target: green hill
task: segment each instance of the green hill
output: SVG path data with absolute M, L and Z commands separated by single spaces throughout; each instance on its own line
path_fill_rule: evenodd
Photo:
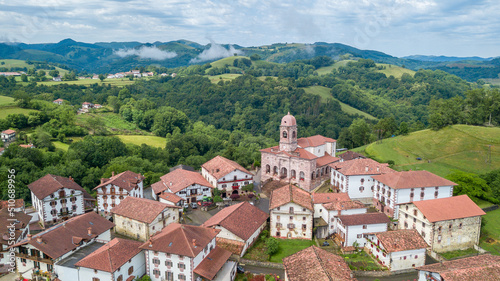
M 414 76 L 415 72 L 415 71 L 398 66 L 394 65 L 388 64 L 377 63 L 377 66 L 384 66 L 385 68 L 386 69 L 378 70 L 378 72 L 383 73 L 388 77 L 392 75 L 393 76 L 396 78 L 401 78 L 401 76 L 405 73 L 407 73 L 411 75 L 412 76 Z
M 496 127 L 483 127 L 463 125 L 454 125 L 437 131 L 425 130 L 414 132 L 406 136 L 399 136 L 354 149 L 354 151 L 363 153 L 379 161 L 384 162 L 391 160 L 395 162 L 394 168 L 397 170 L 427 170 L 441 176 L 446 176 L 454 170 L 461 170 L 467 172 L 482 174 L 495 169 L 500 169 L 500 128 Z M 423 160 L 416 160 L 420 158 Z

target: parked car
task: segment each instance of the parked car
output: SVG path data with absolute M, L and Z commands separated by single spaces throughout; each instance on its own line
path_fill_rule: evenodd
M 330 244 L 326 241 L 324 241 L 322 245 L 323 246 L 329 246 Z
M 198 207 L 197 203 L 195 202 L 191 202 L 190 205 L 192 209 L 197 209 Z
M 205 201 L 201 202 L 203 201 L 198 201 L 197 203 L 200 207 L 204 206 L 203 207 L 209 206 L 213 204 L 212 202 L 207 202 Z
M 245 273 L 245 269 L 240 265 L 237 265 L 237 272 L 240 273 Z
M 183 206 L 184 209 L 188 209 L 189 208 L 189 204 L 188 203 L 184 203 Z

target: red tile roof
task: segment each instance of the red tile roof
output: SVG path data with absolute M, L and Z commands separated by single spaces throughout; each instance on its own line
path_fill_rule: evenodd
M 313 202 L 314 204 L 318 204 L 329 203 L 336 201 L 347 201 L 351 200 L 348 194 L 349 193 L 319 193 L 313 192 L 312 194 Z
M 228 159 L 221 156 L 217 156 L 202 165 L 201 167 L 207 170 L 209 174 L 215 177 L 217 180 L 225 176 L 229 173 L 235 170 L 241 171 L 250 175 L 252 175 L 250 172 L 234 161 Z
M 181 201 L 184 200 L 182 197 L 180 197 L 173 193 L 165 192 L 160 194 L 159 193 L 159 198 L 161 198 L 168 201 L 173 203 L 176 204 Z
M 209 280 L 213 280 L 215 276 L 220 270 L 224 265 L 231 255 L 232 253 L 220 247 L 216 246 L 200 263 L 193 271 L 195 273 Z
M 4 134 L 5 134 L 9 135 L 15 133 L 15 131 L 11 129 L 8 129 L 1 132 Z
M 276 154 L 281 154 L 285 155 L 289 157 L 293 157 L 303 159 L 312 160 L 318 158 L 317 156 L 302 148 L 297 148 L 292 152 L 283 151 L 279 151 L 279 146 L 274 146 L 276 147 L 272 147 L 260 150 L 262 152 Z
M 142 251 L 139 247 L 143 244 L 142 242 L 118 238 L 114 238 L 114 239 L 90 254 L 75 264 L 75 266 L 88 268 L 112 273 L 114 272 L 123 265 Z
M 238 255 L 242 255 L 241 254 L 245 245 L 245 242 L 238 241 L 219 237 L 217 237 L 216 240 L 216 245 L 220 247 L 229 251 L 234 254 Z
M 258 229 L 266 222 L 269 215 L 247 202 L 243 202 L 238 204 L 225 208 L 206 221 L 202 226 L 207 227 L 221 226 L 245 241 L 249 239 L 255 232 Z
M 495 281 L 500 280 L 500 256 L 495 256 L 488 254 L 482 255 L 448 261 L 423 266 L 416 268 L 419 270 L 433 272 L 440 274 L 441 278 L 447 281 Z
M 32 144 L 22 144 L 20 145 L 19 146 L 19 147 L 28 148 L 34 148 L 36 147 Z
M 298 146 L 299 146 L 303 148 L 310 147 L 316 147 L 322 145 L 323 145 L 328 142 L 332 143 L 336 142 L 336 140 L 319 135 L 303 138 L 299 138 L 297 141 Z
M 74 217 L 67 220 L 33 236 L 31 240 L 25 239 L 14 246 L 29 244 L 46 254 L 52 258 L 55 259 L 75 249 L 80 246 L 73 243 L 73 238 L 78 237 L 85 241 L 88 241 L 109 230 L 115 226 L 113 223 L 94 212 L 90 212 L 85 214 Z M 42 242 L 38 244 L 37 237 L 41 237 Z M 88 229 L 91 228 L 91 235 L 88 235 Z
M 342 257 L 326 251 L 315 246 L 312 246 L 305 249 L 283 259 L 284 268 L 289 281 L 349 281 L 358 280 L 352 277 L 352 273 L 347 264 Z
M 166 209 L 174 206 L 148 199 L 143 198 L 139 198 L 128 196 L 122 201 L 117 206 L 110 210 L 111 213 L 138 221 L 147 223 L 151 223 Z
M 198 184 L 202 186 L 207 187 L 213 188 L 209 182 L 199 173 L 181 169 L 177 169 L 162 176 L 161 181 L 156 183 L 152 185 L 153 191 L 157 194 L 168 189 L 168 188 L 174 193 L 178 192 L 194 184 Z
M 368 159 L 356 159 L 348 161 L 335 163 L 328 165 L 345 176 L 356 175 L 375 175 L 396 172 L 389 168 L 387 163 L 379 163 L 371 159 L 367 158 Z
M 394 252 L 410 250 L 427 248 L 428 245 L 419 233 L 414 229 L 401 229 L 399 230 L 374 233 L 374 234 L 383 246 L 387 252 Z
M 213 240 L 220 231 L 215 229 L 198 226 L 187 225 L 176 223 L 171 223 L 160 232 L 157 233 L 153 236 L 145 243 L 140 247 L 143 249 L 186 256 L 194 258 Z
M 380 175 L 372 176 L 372 178 L 394 189 L 404 189 L 415 188 L 428 187 L 449 186 L 453 186 L 458 185 L 453 182 L 429 172 L 424 170 L 419 171 L 406 171 L 396 172 Z
M 362 202 L 355 200 L 349 200 L 341 201 L 343 200 L 340 200 L 329 203 L 326 203 L 322 205 L 328 210 L 335 210 L 340 211 L 338 210 L 358 209 L 367 208 Z
M 418 201 L 413 202 L 413 203 L 427 219 L 431 222 L 450 220 L 470 217 L 481 216 L 486 214 L 483 210 L 476 205 L 467 195 L 460 195 L 446 198 Z
M 349 150 L 341 154 L 337 154 L 339 155 L 337 156 L 345 161 L 347 161 L 360 158 L 363 159 L 367 158 L 363 155 Z
M 24 199 L 15 199 L 14 202 L 14 208 L 19 208 L 24 207 L 25 204 Z M 9 207 L 9 201 L 7 200 L 0 200 L 0 209 L 7 208 Z
M 8 208 L 0 209 L 0 244 L 8 247 L 10 242 L 9 238 L 12 230 L 14 230 L 14 236 L 15 242 L 19 238 L 23 231 L 29 224 L 32 217 L 22 212 L 12 212 L 14 213 L 9 212 Z M 14 224 L 14 229 L 10 228 L 11 224 Z
M 269 205 L 269 209 L 271 210 L 291 202 L 299 205 L 312 211 L 314 210 L 312 200 L 311 194 L 308 192 L 300 188 L 290 184 L 279 188 L 272 191 L 270 200 Z
M 65 188 L 82 191 L 85 197 L 91 197 L 82 187 L 72 180 L 68 178 L 49 174 L 43 177 L 28 185 L 28 187 L 33 193 L 37 198 L 42 199 L 52 194 L 60 189 Z
M 131 191 L 142 181 L 144 180 L 144 176 L 140 174 L 135 173 L 131 171 L 126 171 L 111 177 L 112 178 L 106 179 L 103 180 L 105 181 L 93 189 L 95 190 L 106 185 L 111 184 L 117 186 L 126 190 L 130 192 Z
M 341 159 L 340 158 L 334 157 L 327 153 L 325 153 L 325 155 L 321 157 L 317 158 L 316 163 L 316 165 L 317 167 L 321 167 L 332 163 L 337 162 Z
M 376 224 L 386 223 L 386 224 L 390 222 L 390 219 L 383 213 L 364 213 L 366 214 L 362 214 L 344 215 L 338 216 L 338 218 L 342 223 L 344 225 L 351 226 L 355 225 Z

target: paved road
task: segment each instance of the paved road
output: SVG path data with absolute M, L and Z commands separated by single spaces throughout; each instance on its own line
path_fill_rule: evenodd
M 244 265 L 246 266 L 243 266 L 246 272 L 247 271 L 256 274 L 275 274 L 279 276 L 281 278 L 279 279 L 284 278 L 284 270 L 280 269 L 269 268 L 263 267 L 259 267 L 248 265 Z
M 8 274 L 0 278 L 0 281 L 12 281 L 16 280 L 17 276 L 17 274 L 15 273 L 11 273 L 9 274 Z

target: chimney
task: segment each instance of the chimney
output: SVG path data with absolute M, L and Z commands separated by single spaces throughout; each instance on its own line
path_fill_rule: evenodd
M 174 183 L 170 182 L 170 186 L 172 186 L 172 184 Z
M 31 242 L 32 236 L 31 234 L 27 234 L 27 239 L 29 242 L 30 240 Z
M 196 247 L 196 239 L 192 239 L 192 243 L 193 247 Z
M 42 242 L 42 237 L 40 236 L 38 236 L 36 240 L 37 240 L 37 243 L 41 244 Z
M 112 178 L 113 177 L 115 176 L 115 172 L 113 170 L 111 174 L 112 174 Z
M 366 173 L 367 172 L 369 171 L 369 167 L 367 165 L 365 168 Z
M 380 167 L 377 167 L 377 172 L 380 172 Z
M 92 227 L 89 227 L 87 228 L 88 232 L 88 236 L 91 236 L 92 234 Z
M 75 180 L 71 177 L 73 176 L 69 176 L 69 180 L 73 181 Z
M 148 247 L 149 246 L 151 249 L 152 245 L 152 241 L 150 239 Z

